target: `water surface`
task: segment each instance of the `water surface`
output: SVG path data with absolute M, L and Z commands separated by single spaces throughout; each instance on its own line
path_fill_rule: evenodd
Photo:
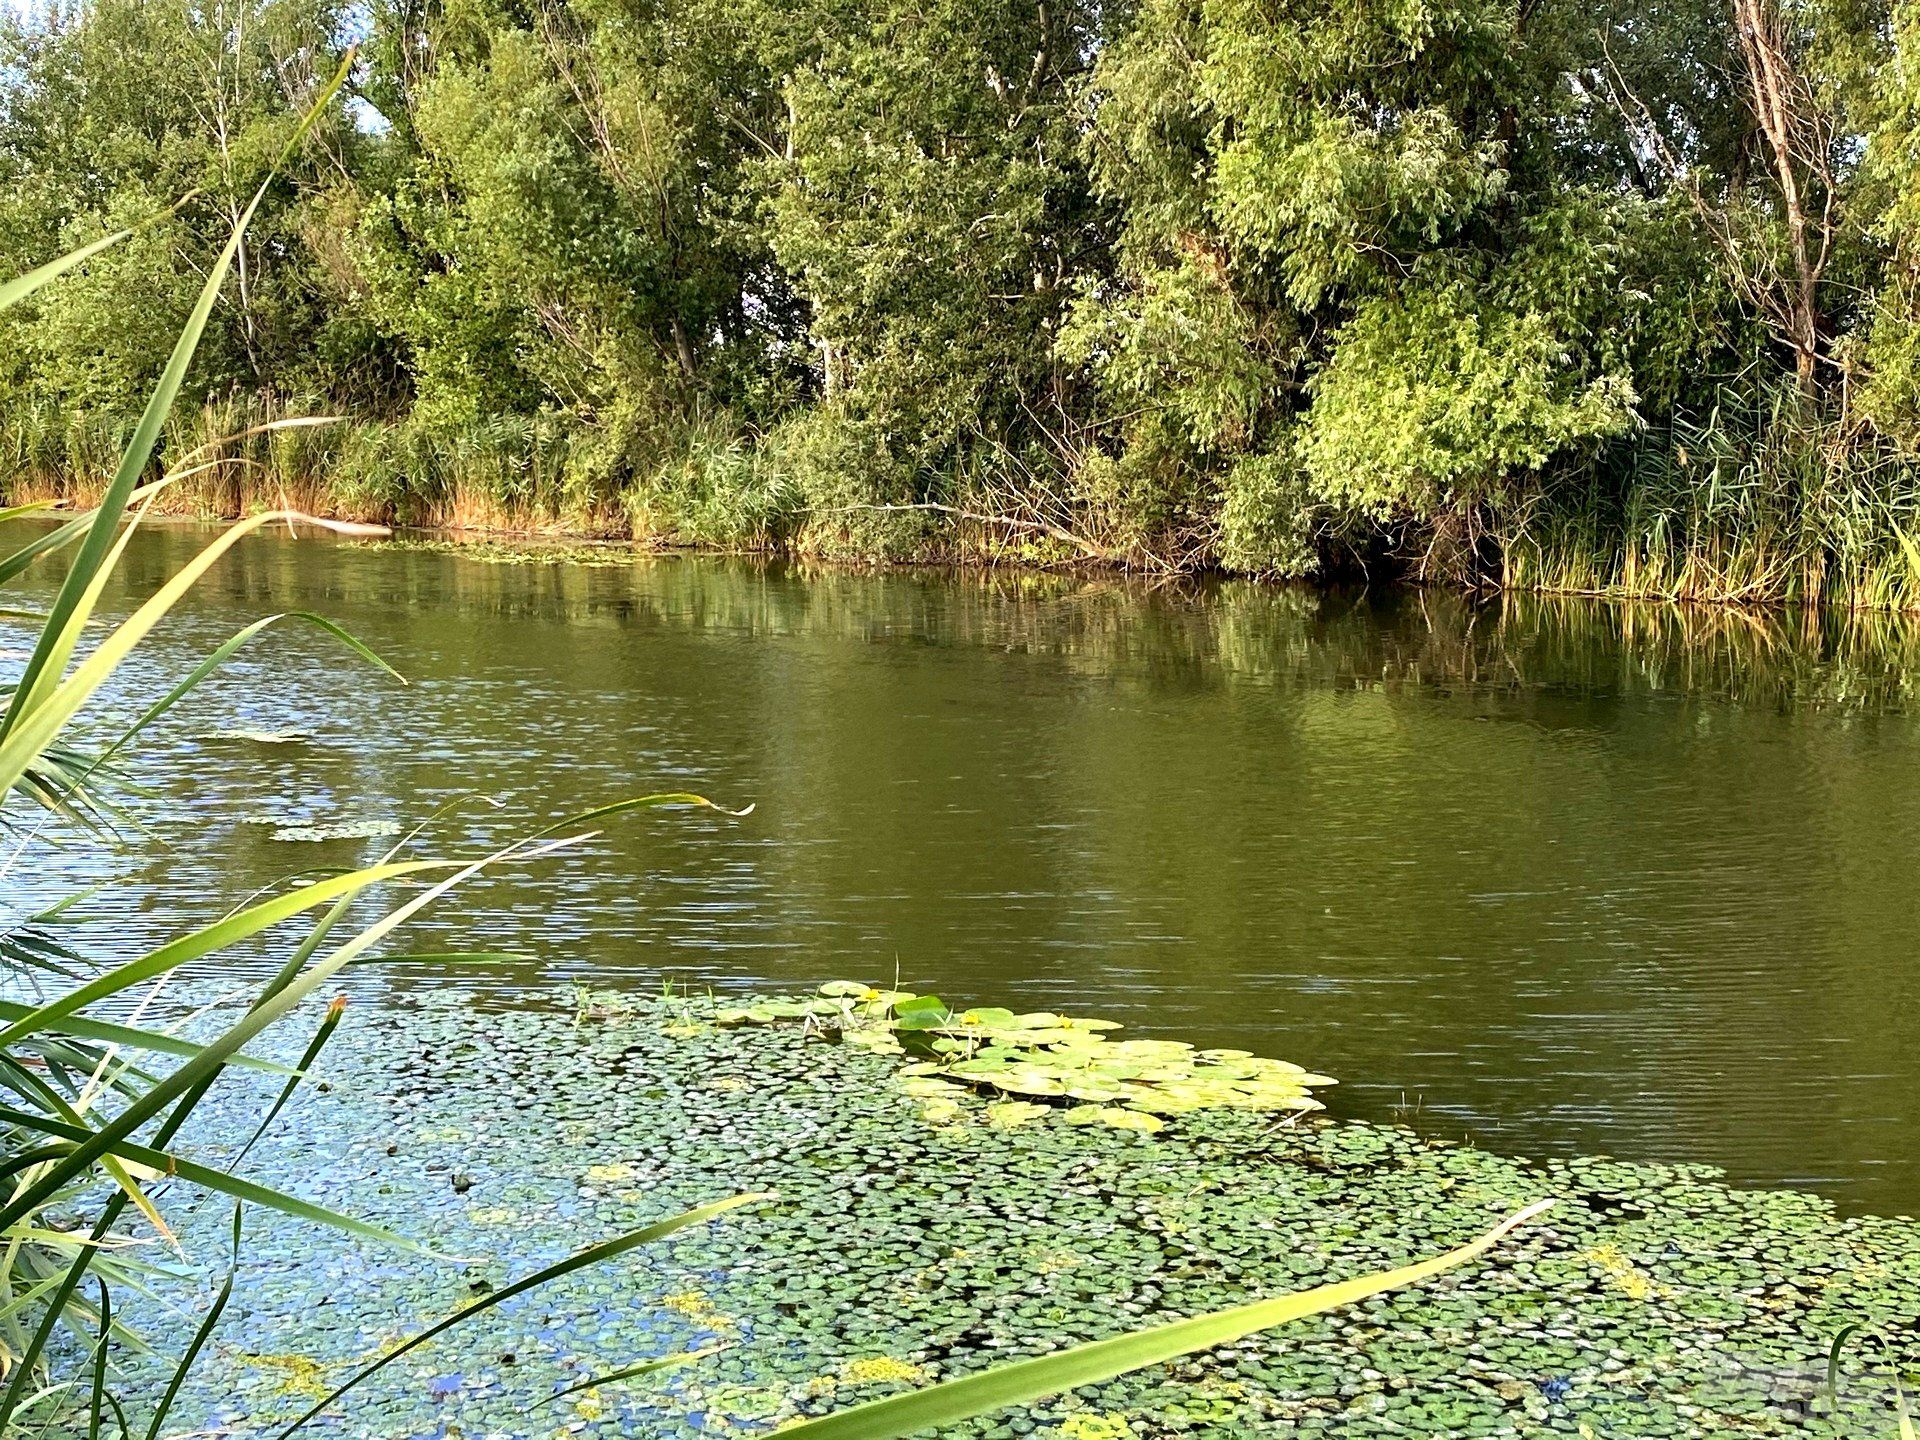
M 695 789 L 752 815 L 644 815 L 619 821 L 569 859 L 487 880 L 413 932 L 409 950 L 497 949 L 530 957 L 489 972 L 503 990 L 567 980 L 625 986 L 801 987 L 835 976 L 893 981 L 963 999 L 1107 1014 L 1141 1031 L 1276 1053 L 1341 1077 L 1333 1107 L 1527 1155 L 1587 1152 L 1722 1164 L 1739 1181 L 1816 1188 L 1859 1210 L 1920 1210 L 1920 969 L 1913 960 L 1920 847 L 1920 640 L 1898 627 L 1555 604 L 1480 605 L 1436 594 L 1336 595 L 1238 585 L 1190 592 L 1086 579 L 849 573 L 696 558 L 643 558 L 613 567 L 492 564 L 463 555 L 274 537 L 244 543 L 146 653 L 108 708 L 123 713 L 249 618 L 271 610 L 316 609 L 346 624 L 409 676 L 402 689 L 313 632 L 286 630 L 260 642 L 141 748 L 129 810 L 173 848 L 91 903 L 97 943 L 131 950 L 294 870 L 369 856 L 369 841 L 276 842 L 262 819 L 419 821 L 471 794 L 430 831 L 430 849 L 465 852 L 591 803 L 662 789 Z M 170 526 L 137 538 L 110 606 L 123 611 L 174 569 L 209 532 Z M 7 884 L 15 906 L 105 878 L 84 852 L 33 850 Z M 355 980 L 376 1011 L 381 985 L 433 984 L 433 965 Z M 306 732 L 299 744 L 222 737 L 234 728 Z M 28 631 L 15 624 L 0 639 L 14 667 Z

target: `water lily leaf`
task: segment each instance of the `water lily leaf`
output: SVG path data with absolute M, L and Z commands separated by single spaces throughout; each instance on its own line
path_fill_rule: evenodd
M 320 842 L 337 840 L 391 837 L 402 833 L 404 827 L 397 822 L 382 820 L 360 820 L 286 826 L 273 830 L 268 839 L 281 842 Z
M 960 1013 L 957 1018 L 960 1024 L 973 1027 L 990 1028 L 1007 1024 L 1015 1019 L 1014 1012 L 1001 1006 L 966 1010 Z
M 1137 1109 L 1108 1105 L 1082 1105 L 1066 1111 L 1062 1118 L 1067 1123 L 1077 1125 L 1098 1125 L 1116 1129 L 1152 1133 L 1164 1129 L 1165 1122 L 1153 1115 Z
M 918 1098 L 954 1098 L 956 1091 L 955 1086 L 946 1081 L 929 1077 L 914 1077 L 901 1081 L 901 1088 L 907 1095 Z
M 960 1120 L 964 1113 L 963 1108 L 957 1100 L 949 1098 L 933 1098 L 923 1102 L 920 1112 L 922 1119 L 930 1124 L 949 1124 Z
M 1127 1096 L 1128 1088 L 1119 1082 L 1101 1077 L 1087 1077 L 1069 1080 L 1065 1083 L 1064 1092 L 1070 1098 L 1090 1102 L 1107 1102 L 1121 1099 Z
M 941 1028 L 947 1023 L 950 1012 L 937 996 L 916 996 L 895 1005 L 893 1011 L 895 1028 L 903 1030 L 928 1030 Z
M 1001 1090 L 1017 1095 L 1040 1096 L 1064 1095 L 1064 1085 L 1057 1078 L 1040 1071 L 1016 1071 L 993 1076 L 989 1083 Z
M 1004 1100 L 989 1103 L 985 1108 L 985 1115 L 989 1125 L 999 1129 L 1012 1129 L 1041 1120 L 1051 1112 L 1050 1107 L 1026 1101 Z
M 1114 1053 L 1133 1059 L 1156 1060 L 1185 1059 L 1192 1054 L 1193 1047 L 1185 1042 L 1162 1040 L 1127 1040 L 1110 1042 L 1110 1047 Z
M 899 1071 L 910 1096 L 945 1105 L 967 1088 L 998 1096 L 995 1105 L 1025 1105 L 1047 1100 L 1079 1102 L 1064 1112 L 1082 1116 L 1074 1122 L 1108 1124 L 1149 1133 L 1163 1126 L 1162 1118 L 1213 1107 L 1293 1113 L 1322 1109 L 1310 1087 L 1333 1082 L 1293 1064 L 1226 1047 L 1200 1051 L 1185 1042 L 1153 1039 L 1115 1040 L 1108 1037 L 1117 1024 L 1041 1011 L 1017 1014 L 1004 1007 L 980 1006 L 953 1013 L 939 997 L 871 989 L 853 981 L 829 981 L 816 999 L 763 1001 L 719 1014 L 721 1024 L 765 1024 L 782 1018 L 848 1017 L 847 1001 L 857 1001 L 878 1024 L 847 1026 L 844 1039 L 877 1053 L 911 1054 L 914 1058 Z M 1120 1118 L 1085 1119 L 1103 1109 Z M 1024 1109 L 994 1113 L 1025 1116 Z

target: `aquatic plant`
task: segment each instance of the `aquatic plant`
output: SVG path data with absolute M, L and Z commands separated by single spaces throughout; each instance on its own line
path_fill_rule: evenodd
M 1899 1350 L 1882 1330 L 1859 1323 L 1851 1323 L 1841 1327 L 1834 1337 L 1829 1351 L 1826 1375 L 1826 1393 L 1828 1416 L 1837 1418 L 1842 1412 L 1840 1397 L 1840 1375 L 1844 1356 L 1850 1343 L 1857 1339 L 1872 1343 L 1887 1361 L 1890 1369 L 1899 1440 L 1916 1440 L 1916 1429 L 1899 1366 Z
M 355 1243 L 269 1214 L 248 1221 L 247 1296 L 178 1407 L 172 1429 L 272 1434 L 318 1396 L 287 1391 L 290 1360 L 257 1367 L 246 1354 L 301 1358 L 325 1393 L 402 1327 L 422 1326 L 541 1260 L 722 1188 L 778 1193 L 731 1224 L 683 1233 L 493 1311 L 372 1378 L 338 1421 L 349 1432 L 544 1435 L 565 1427 L 666 1440 L 763 1431 L 1022 1359 L 1437 1254 L 1542 1195 L 1565 1197 L 1543 1221 L 1502 1242 L 1501 1258 L 1272 1332 L 941 1431 L 952 1440 L 1058 1440 L 1062 1426 L 1122 1420 L 1136 1437 L 1576 1435 L 1584 1423 L 1599 1440 L 1729 1435 L 1897 1440 L 1882 1356 L 1853 1349 L 1843 1364 L 1840 1413 L 1829 1420 L 1824 1383 L 1828 1339 L 1847 1322 L 1885 1330 L 1904 1376 L 1920 1363 L 1920 1225 L 1891 1217 L 1842 1216 L 1817 1196 L 1736 1188 L 1702 1166 L 1508 1156 L 1317 1113 L 1285 1126 L 1263 1111 L 1203 1109 L 1152 1136 L 1048 1121 L 997 1127 L 990 1095 L 960 1095 L 955 1120 L 928 1126 L 898 1080 L 899 1061 L 792 1023 L 722 1028 L 715 1012 L 752 1003 L 742 996 L 658 995 L 640 978 L 621 1004 L 582 1018 L 564 989 L 521 991 L 508 1014 L 483 976 L 383 996 L 379 1021 L 332 1049 L 299 1125 L 265 1139 L 251 1160 L 266 1179 L 303 1171 L 315 1134 L 338 1156 L 340 1198 L 379 1224 L 432 1227 L 437 1247 L 484 1259 L 461 1275 L 408 1252 L 359 1260 Z M 135 1324 L 220 1283 L 225 1215 L 208 1204 L 176 1217 L 203 1274 L 131 1309 Z M 209 1145 L 251 1133 L 249 1096 L 274 1085 L 265 1074 L 238 1083 L 200 1122 Z M 125 1358 L 130 1388 L 167 1373 L 162 1357 Z M 617 1379 L 624 1369 L 688 1354 L 700 1359 Z
M 381 863 L 317 880 L 237 907 L 219 919 L 119 965 L 95 966 L 29 928 L 6 951 L 73 974 L 71 983 L 41 1004 L 8 1003 L 0 1036 L 0 1295 L 0 1431 L 21 1424 L 30 1410 L 57 1401 L 72 1383 L 47 1383 L 43 1366 L 55 1329 L 63 1324 L 90 1340 L 89 1430 L 118 1402 L 105 1390 L 108 1345 L 124 1333 L 113 1318 L 111 1281 L 126 1286 L 135 1274 L 116 1254 L 134 1241 L 118 1225 L 134 1208 L 163 1240 L 172 1237 L 149 1187 L 177 1178 L 235 1201 L 234 1245 L 239 1246 L 239 1206 L 262 1206 L 402 1249 L 424 1248 L 392 1231 L 180 1155 L 172 1146 L 181 1128 L 228 1067 L 253 1065 L 244 1048 L 349 964 L 359 963 L 411 916 L 486 866 L 535 858 L 572 842 L 555 827 L 475 861 L 401 860 L 397 848 Z M 149 633 L 238 539 L 270 520 L 304 518 L 280 511 L 233 526 L 78 658 L 105 585 L 147 503 L 170 479 L 141 483 L 200 336 L 232 265 L 247 221 L 242 215 L 94 514 L 47 532 L 0 562 L 0 582 L 11 581 L 36 559 L 69 546 L 76 550 L 34 646 L 0 713 L 0 806 L 30 844 L 40 830 L 22 819 L 18 801 L 31 801 L 56 820 L 86 820 L 112 756 L 279 616 L 248 625 L 220 646 L 100 754 L 83 761 L 59 741 L 65 728 Z M 162 1029 L 103 1019 L 96 1013 L 192 964 L 318 909 L 323 913 L 240 1019 L 209 1040 L 188 1040 Z M 417 893 L 352 931 L 334 935 L 354 900 L 402 877 L 421 882 Z M 298 1065 L 290 1067 L 254 1138 L 271 1124 L 341 1020 L 337 1004 L 318 1026 Z M 17 303 L 72 268 L 118 235 L 0 286 L 0 307 Z M 732 1199 L 667 1218 L 604 1244 L 640 1243 L 743 1202 Z M 180 1359 L 180 1370 L 159 1403 L 153 1433 L 226 1302 L 223 1294 Z M 285 148 L 289 155 L 346 78 L 350 54 Z M 599 808 L 584 823 L 642 806 L 706 802 L 659 796 Z M 372 654 L 321 617 L 304 616 L 367 656 Z M 146 1057 L 171 1057 L 181 1062 L 162 1075 Z
M 937 1107 L 949 1104 L 956 1091 L 981 1090 L 1021 1101 L 1055 1101 L 1069 1104 L 1062 1117 L 1069 1122 L 1152 1132 L 1163 1127 L 1166 1117 L 1206 1108 L 1233 1108 L 1298 1114 L 1324 1108 L 1311 1091 L 1336 1082 L 1295 1064 L 1236 1049 L 1203 1049 L 1168 1039 L 1114 1040 L 1119 1022 L 1040 1012 L 1018 1014 L 1001 1006 L 953 1010 L 937 996 L 877 989 L 847 980 L 824 983 L 816 999 L 760 1001 L 719 1012 L 718 1023 L 730 1026 L 800 1020 L 811 1026 L 831 1026 L 853 1043 L 914 1057 L 902 1070 L 910 1091 Z M 1018 1124 L 1029 1115 L 1005 1107 L 996 1114 L 1000 1123 Z

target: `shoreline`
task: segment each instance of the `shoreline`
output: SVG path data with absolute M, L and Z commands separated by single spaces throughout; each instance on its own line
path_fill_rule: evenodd
M 397 518 L 392 505 L 356 506 L 313 486 L 293 486 L 271 499 L 245 490 L 238 504 L 207 505 L 203 495 L 188 491 L 157 501 L 148 523 L 162 520 L 222 525 L 283 503 L 320 519 L 388 527 L 395 542 L 438 541 L 455 550 L 522 542 L 563 552 L 570 548 L 626 550 L 641 556 L 690 556 L 800 563 L 868 573 L 936 572 L 1108 576 L 1157 587 L 1205 587 L 1228 583 L 1332 593 L 1379 588 L 1441 593 L 1484 603 L 1519 597 L 1551 601 L 1580 601 L 1759 617 L 1825 612 L 1866 620 L 1920 618 L 1920 599 L 1910 605 L 1868 603 L 1816 594 L 1814 598 L 1629 588 L 1504 584 L 1490 575 L 1474 581 L 1422 577 L 1406 569 L 1374 582 L 1363 570 L 1329 576 L 1275 577 L 1210 567 L 1186 568 L 1134 563 L 1121 552 L 1099 559 L 1063 543 L 1058 554 L 1008 554 L 1008 546 L 988 543 L 995 530 L 963 516 L 944 539 L 912 554 L 890 555 L 777 541 L 756 545 L 721 545 L 680 538 L 675 531 L 637 532 L 629 516 L 532 518 L 510 509 L 457 502 L 412 518 Z M 0 483 L 0 505 L 45 505 L 45 513 L 72 517 L 87 512 L 90 499 L 66 486 L 51 487 Z

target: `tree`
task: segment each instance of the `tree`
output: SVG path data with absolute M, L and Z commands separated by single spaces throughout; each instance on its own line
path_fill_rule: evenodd
M 1079 158 L 1072 89 L 1095 42 L 1097 13 L 1076 0 L 1019 0 L 1003 5 L 856 0 L 820 25 L 812 52 L 797 54 L 785 85 L 787 122 L 761 161 L 771 188 L 767 219 L 771 249 L 805 307 L 821 409 L 800 446 L 802 484 L 826 527 L 847 527 L 858 506 L 948 498 L 982 471 L 1015 472 L 1058 462 L 1047 449 L 1071 402 L 1051 351 L 1074 277 L 1098 251 L 1099 234 Z

